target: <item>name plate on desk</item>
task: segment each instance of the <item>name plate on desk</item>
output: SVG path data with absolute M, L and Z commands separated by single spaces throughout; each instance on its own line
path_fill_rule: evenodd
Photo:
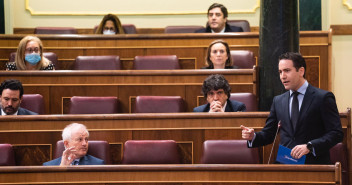
M 278 153 L 277 156 L 276 161 L 277 161 L 283 164 L 305 164 L 306 155 L 305 157 L 305 155 L 300 158 L 301 159 L 296 159 L 292 158 L 291 153 L 291 149 L 288 148 L 281 145 L 279 145 Z

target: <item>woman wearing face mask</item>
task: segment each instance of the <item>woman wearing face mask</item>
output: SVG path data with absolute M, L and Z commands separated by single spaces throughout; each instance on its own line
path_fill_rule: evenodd
M 51 61 L 44 57 L 43 56 L 43 45 L 41 41 L 38 37 L 32 36 L 26 36 L 20 41 L 16 54 L 15 62 L 7 63 L 6 65 L 6 69 L 7 71 L 18 70 L 54 70 L 54 66 Z
M 123 29 L 120 21 L 118 17 L 112 14 L 106 14 L 96 30 L 95 34 L 103 34 L 110 35 L 119 34 L 123 34 L 125 33 Z
M 209 46 L 207 50 L 207 54 L 205 58 L 206 61 L 208 66 L 207 66 L 201 69 L 235 69 L 239 68 L 237 66 L 233 66 L 232 57 L 231 59 L 230 49 L 228 43 L 222 40 L 214 40 Z

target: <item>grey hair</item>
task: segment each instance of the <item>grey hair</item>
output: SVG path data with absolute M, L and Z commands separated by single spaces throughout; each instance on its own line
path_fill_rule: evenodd
M 70 141 L 71 139 L 72 131 L 77 130 L 82 128 L 85 129 L 89 137 L 89 133 L 86 126 L 82 124 L 78 123 L 73 123 L 71 124 L 66 126 L 63 131 L 62 133 L 62 137 L 63 141 Z

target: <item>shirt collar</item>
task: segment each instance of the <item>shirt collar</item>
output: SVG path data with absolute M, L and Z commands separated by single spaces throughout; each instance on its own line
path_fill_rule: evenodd
M 3 110 L 2 108 L 1 110 L 1 114 L 2 116 L 6 116 L 7 115 Z M 18 110 L 13 114 L 14 115 L 18 115 Z
M 304 95 L 307 89 L 308 85 L 308 83 L 306 79 L 304 83 L 297 91 L 298 92 L 303 95 Z M 292 96 L 292 93 L 295 91 L 290 90 L 290 96 Z
M 224 113 L 227 105 L 227 100 L 222 108 L 223 112 L 224 110 Z
M 225 30 L 226 26 L 219 32 L 218 33 L 225 33 Z M 217 33 L 216 32 L 215 32 L 211 29 L 212 34 L 213 33 Z

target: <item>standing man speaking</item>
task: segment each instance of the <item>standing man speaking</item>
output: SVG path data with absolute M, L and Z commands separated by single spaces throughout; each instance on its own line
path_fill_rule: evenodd
M 310 85 L 305 78 L 306 67 L 306 63 L 303 57 L 298 53 L 287 52 L 279 57 L 279 72 L 281 81 L 287 91 L 279 96 L 274 97 L 269 116 L 262 131 L 254 133 L 254 129 L 243 126 L 241 126 L 243 139 L 248 140 L 248 147 L 257 147 L 269 144 L 274 141 L 278 127 L 278 123 L 281 122 L 280 127 L 280 144 L 291 149 L 291 156 L 295 159 L 299 159 L 306 154 L 306 164 L 330 164 L 330 160 L 329 149 L 343 140 L 343 134 L 339 114 L 333 93 L 325 91 Z

